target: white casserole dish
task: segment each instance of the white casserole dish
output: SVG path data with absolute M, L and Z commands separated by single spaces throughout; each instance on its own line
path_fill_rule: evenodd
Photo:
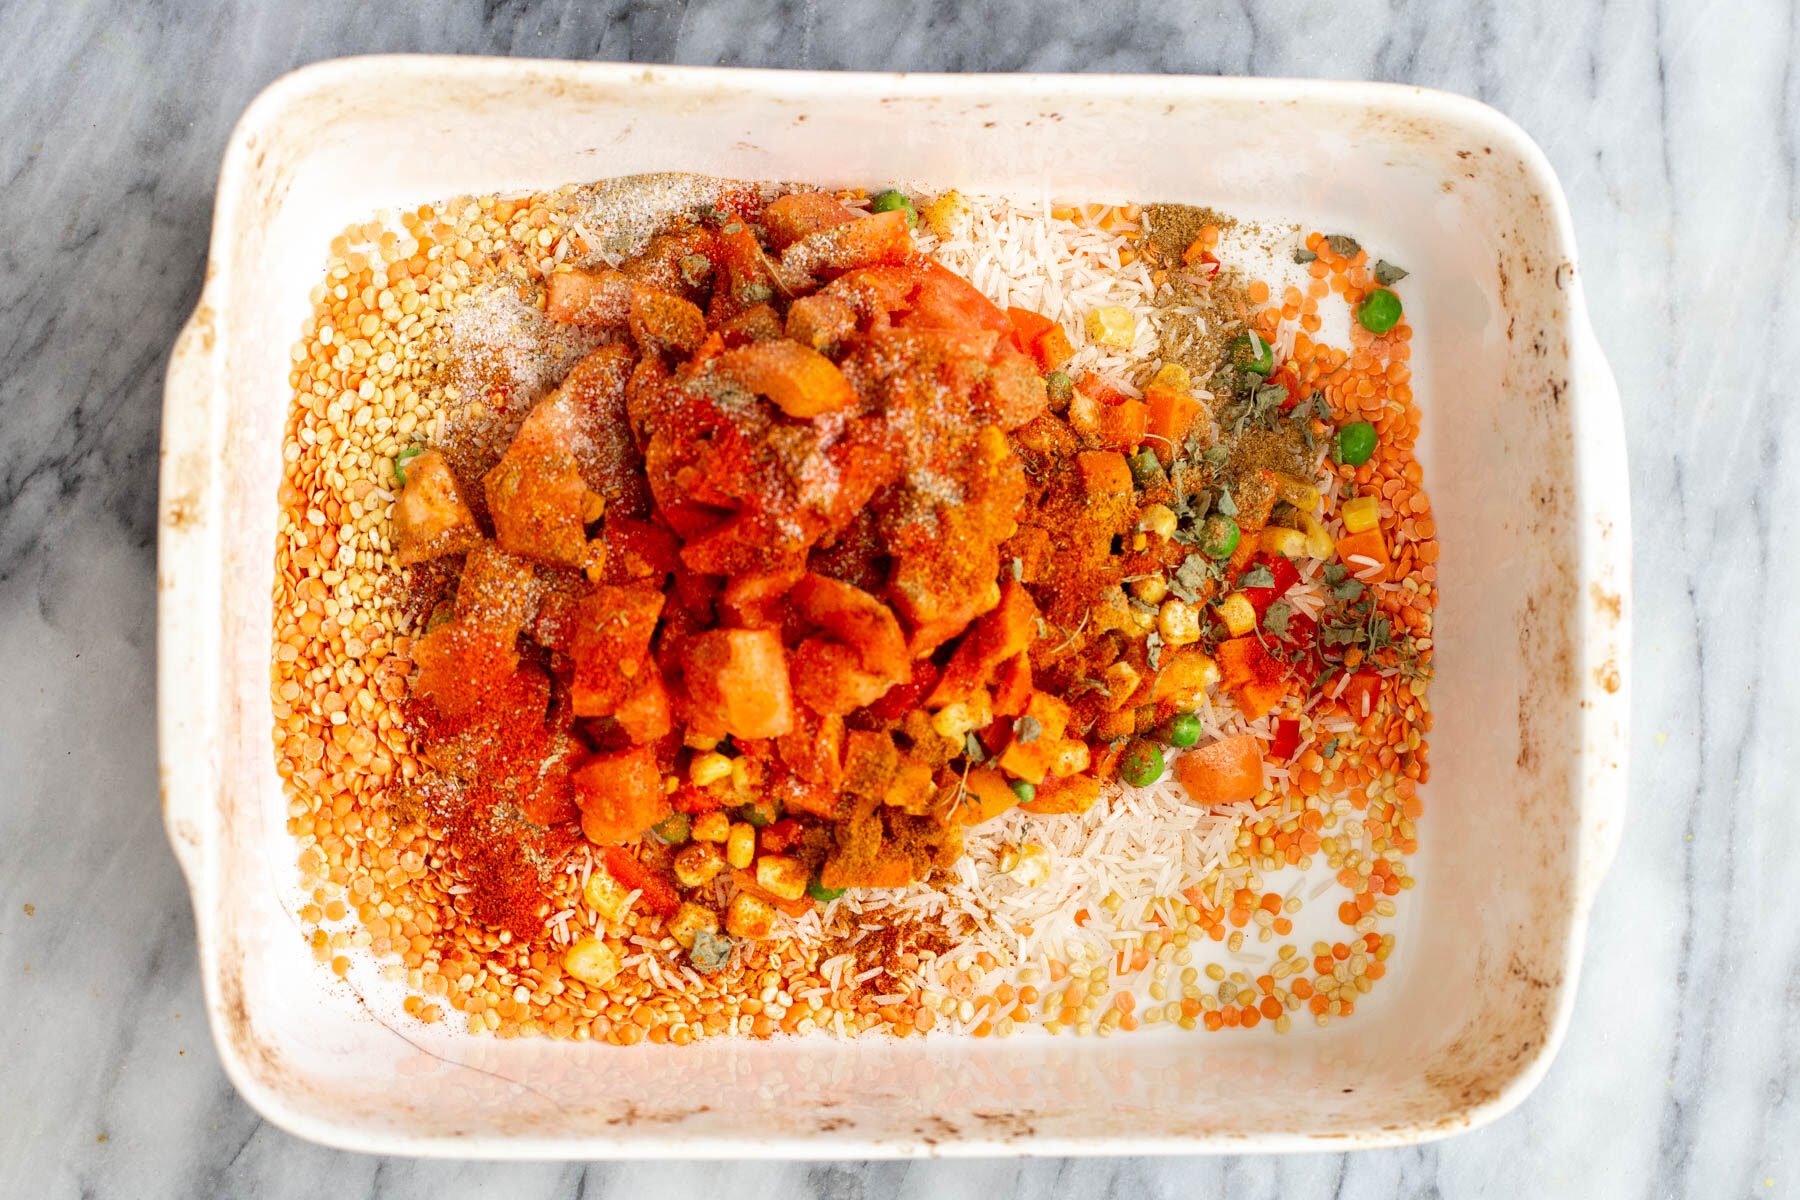
M 164 817 L 193 892 L 208 1011 L 228 1074 L 255 1108 L 297 1135 L 366 1151 L 530 1158 L 1257 1151 L 1374 1146 L 1440 1137 L 1502 1115 L 1540 1079 L 1568 1021 L 1590 902 L 1617 845 L 1624 800 L 1630 598 L 1627 480 L 1618 393 L 1588 324 L 1567 208 L 1544 155 L 1507 119 L 1467 99 L 1386 85 L 1171 77 L 857 75 L 408 57 L 341 60 L 304 69 L 270 86 L 240 121 L 223 164 L 205 290 L 169 364 L 163 431 L 159 568 L 159 710 Z M 1036 198 L 1191 201 L 1353 233 L 1406 266 L 1426 471 L 1442 539 L 1433 765 L 1411 921 L 1377 1003 L 1330 1028 L 1220 1036 L 1142 1033 L 1109 1039 L 708 1042 L 685 1048 L 498 1041 L 376 1020 L 358 995 L 313 961 L 292 911 L 295 854 L 270 743 L 269 610 L 288 354 L 333 234 L 383 207 L 662 169 L 843 185 L 905 180 Z

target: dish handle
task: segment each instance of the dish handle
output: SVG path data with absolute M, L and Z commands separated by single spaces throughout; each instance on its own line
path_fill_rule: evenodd
M 176 341 L 166 369 L 159 474 L 157 589 L 157 668 L 159 785 L 165 825 L 172 845 L 197 899 L 215 821 L 221 729 L 218 704 L 221 634 L 217 618 L 221 571 L 218 484 L 219 443 L 217 418 L 222 366 L 209 287 Z
M 1581 906 L 1589 907 L 1620 846 L 1627 804 L 1630 715 L 1630 665 L 1632 620 L 1630 480 L 1620 394 L 1615 377 L 1594 334 L 1583 302 L 1575 295 L 1571 353 L 1571 395 L 1575 408 L 1578 475 L 1584 495 L 1580 553 L 1584 594 L 1580 597 L 1583 652 L 1579 693 L 1583 703 L 1582 722 L 1581 787 L 1584 798 L 1579 885 Z

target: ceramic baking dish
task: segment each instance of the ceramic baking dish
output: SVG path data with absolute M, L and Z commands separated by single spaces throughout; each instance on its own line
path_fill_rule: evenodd
M 1386 85 L 1176 77 L 852 75 L 406 57 L 333 61 L 292 74 L 265 91 L 238 124 L 223 165 L 204 292 L 168 368 L 161 470 L 159 612 L 161 789 L 168 829 L 193 891 L 208 1012 L 229 1076 L 255 1108 L 298 1135 L 362 1150 L 491 1157 L 776 1156 L 1287 1150 L 1416 1142 L 1487 1122 L 1517 1103 L 1543 1073 L 1567 1024 L 1591 899 L 1615 848 L 1624 804 L 1629 620 L 1627 477 L 1617 391 L 1588 324 L 1569 215 L 1544 155 L 1495 111 L 1454 96 Z M 1387 980 L 1354 1020 L 1282 1035 L 1139 1034 L 1108 1039 L 711 1042 L 685 1048 L 500 1041 L 378 1018 L 380 999 L 335 980 L 312 960 L 293 914 L 294 857 L 270 746 L 270 601 L 288 356 L 333 234 L 383 207 L 661 169 L 850 186 L 901 180 L 1032 197 L 1191 201 L 1353 233 L 1407 266 L 1426 465 L 1442 542 L 1433 761 L 1413 917 Z

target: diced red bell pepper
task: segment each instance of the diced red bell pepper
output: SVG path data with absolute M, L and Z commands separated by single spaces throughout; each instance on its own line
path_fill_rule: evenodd
M 1296 718 L 1278 718 L 1274 724 L 1274 732 L 1268 752 L 1270 757 L 1284 761 L 1290 760 L 1298 748 L 1300 736 L 1300 721 Z
M 1248 587 L 1242 589 L 1244 595 L 1251 604 L 1260 620 L 1272 604 L 1286 594 L 1299 580 L 1298 570 L 1290 560 L 1283 556 L 1258 552 L 1251 560 L 1245 573 L 1259 566 L 1268 568 L 1274 584 L 1268 587 Z
M 607 870 L 627 891 L 640 891 L 640 899 L 648 910 L 663 916 L 672 916 L 680 908 L 680 896 L 672 881 L 657 871 L 645 865 L 630 848 L 622 846 L 608 846 L 603 849 L 603 860 Z

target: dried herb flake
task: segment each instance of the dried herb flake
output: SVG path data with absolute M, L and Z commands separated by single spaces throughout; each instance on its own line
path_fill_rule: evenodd
M 1386 288 L 1410 275 L 1408 271 L 1383 259 L 1377 261 L 1374 270 L 1374 276 L 1377 283 Z

